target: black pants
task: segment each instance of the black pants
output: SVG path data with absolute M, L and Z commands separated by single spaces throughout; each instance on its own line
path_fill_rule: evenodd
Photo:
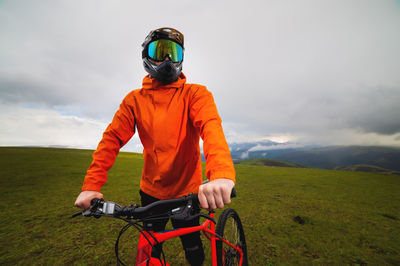
M 190 234 L 181 236 L 180 238 L 184 249 L 186 258 L 190 264 L 194 266 L 201 265 L 204 260 L 204 252 L 200 236 L 200 232 L 195 232 Z M 152 221 L 150 226 L 150 222 L 144 225 L 144 227 L 156 232 L 163 231 L 165 230 L 165 227 L 169 219 L 161 219 L 163 220 Z M 199 226 L 199 217 L 189 221 L 184 221 L 172 219 L 171 220 L 174 229 L 186 227 Z M 140 190 L 141 202 L 142 206 L 145 206 L 159 200 L 147 194 Z M 162 243 L 154 246 L 152 250 L 152 257 L 160 258 L 161 253 L 162 249 Z

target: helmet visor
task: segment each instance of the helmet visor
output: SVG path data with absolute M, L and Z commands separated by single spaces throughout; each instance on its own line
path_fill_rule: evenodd
M 167 55 L 170 59 L 173 63 L 180 62 L 183 60 L 183 50 L 182 46 L 177 43 L 173 41 L 164 39 L 160 39 L 152 42 L 148 45 L 148 57 L 156 61 L 163 61 Z

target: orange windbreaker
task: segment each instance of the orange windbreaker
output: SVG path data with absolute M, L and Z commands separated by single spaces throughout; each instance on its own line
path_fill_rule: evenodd
M 128 142 L 135 132 L 135 126 L 143 145 L 144 166 L 140 186 L 141 191 L 160 199 L 174 198 L 189 194 L 190 192 L 197 193 L 202 181 L 201 159 L 199 143 L 199 137 L 203 138 L 203 149 L 206 160 L 206 174 L 208 179 L 225 178 L 235 181 L 235 173 L 229 149 L 223 132 L 219 115 L 211 93 L 203 86 L 195 84 L 186 84 L 186 78 L 182 73 L 178 80 L 171 84 L 164 85 L 148 76 L 143 79 L 143 88 L 131 92 L 125 97 L 113 119 L 103 134 L 103 137 L 93 155 L 93 160 L 87 172 L 82 189 L 98 191 L 106 181 L 108 171 L 112 166 L 121 147 Z

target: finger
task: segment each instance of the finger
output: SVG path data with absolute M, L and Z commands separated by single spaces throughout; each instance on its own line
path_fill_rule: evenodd
M 83 203 L 80 197 L 78 197 L 75 202 L 74 205 L 75 206 L 79 208 L 82 208 Z
M 77 204 L 77 208 L 78 207 L 83 210 L 86 210 L 86 207 L 84 202 L 80 202 Z
M 204 209 L 208 209 L 209 208 L 207 200 L 205 195 L 204 194 L 203 190 L 203 186 L 202 184 L 199 188 L 198 199 L 199 199 L 200 207 Z
M 222 198 L 224 204 L 229 204 L 231 201 L 230 194 L 231 196 L 231 188 L 224 187 L 222 191 L 222 196 L 223 200 Z
M 214 195 L 215 194 L 211 191 L 207 190 L 205 193 L 205 197 L 206 196 L 209 208 L 209 210 L 215 210 L 217 208 L 216 205 Z
M 78 207 L 82 209 L 83 210 L 85 210 L 89 208 L 90 206 L 90 199 L 82 199 L 84 200 L 80 200 L 78 203 Z
M 87 200 L 87 202 L 86 200 L 83 207 L 85 211 L 86 210 L 90 208 L 91 204 L 91 200 Z
M 222 188 L 220 189 L 216 189 L 216 191 L 214 193 L 214 198 L 216 205 L 217 206 L 215 207 L 222 208 L 224 207 L 224 203 L 223 196 L 221 192 Z

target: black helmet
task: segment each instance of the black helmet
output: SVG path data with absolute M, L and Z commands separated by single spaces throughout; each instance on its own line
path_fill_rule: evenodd
M 184 45 L 184 37 L 182 33 L 175 29 L 166 27 L 164 27 L 152 31 L 149 33 L 142 45 L 143 48 L 142 53 L 143 64 L 145 69 L 150 75 L 152 77 L 160 81 L 165 84 L 173 82 L 177 80 L 182 70 L 183 55 Z M 154 63 L 151 59 L 149 55 L 149 44 L 150 44 L 158 40 L 165 40 L 172 41 L 172 44 L 176 45 L 176 43 L 180 53 L 179 59 L 172 60 L 171 53 L 167 53 L 164 58 L 162 58 L 158 61 L 163 61 L 168 54 L 170 60 L 165 61 L 158 65 Z

